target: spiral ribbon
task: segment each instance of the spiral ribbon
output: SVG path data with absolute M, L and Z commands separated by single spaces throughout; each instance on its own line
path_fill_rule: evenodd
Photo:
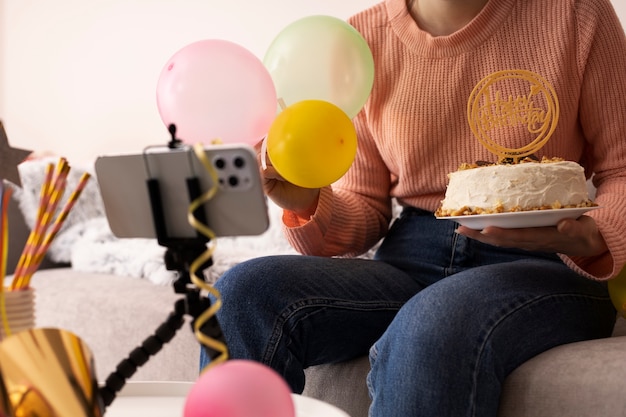
M 210 337 L 200 331 L 203 325 L 209 321 L 215 315 L 222 305 L 221 295 L 218 290 L 205 282 L 198 274 L 203 264 L 211 259 L 215 249 L 216 235 L 208 226 L 200 222 L 193 214 L 197 208 L 214 197 L 218 190 L 218 175 L 206 156 L 202 143 L 196 143 L 193 148 L 195 155 L 209 174 L 212 180 L 212 187 L 190 203 L 188 210 L 187 216 L 189 224 L 193 227 L 200 233 L 209 239 L 209 244 L 204 252 L 194 260 L 190 266 L 190 278 L 192 283 L 201 290 L 204 290 L 213 295 L 215 300 L 208 309 L 201 314 L 196 320 L 194 324 L 194 335 L 202 345 L 219 352 L 219 355 L 206 366 L 204 370 L 220 363 L 225 362 L 228 358 L 228 349 L 225 343 Z

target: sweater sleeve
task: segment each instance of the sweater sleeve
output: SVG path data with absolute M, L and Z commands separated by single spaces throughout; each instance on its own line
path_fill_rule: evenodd
M 587 167 L 594 171 L 594 184 L 597 188 L 596 201 L 601 208 L 587 214 L 594 218 L 609 248 L 609 253 L 598 257 L 561 257 L 569 266 L 592 279 L 605 280 L 615 276 L 622 268 L 626 261 L 626 173 L 624 165 L 626 157 L 626 67 L 626 38 L 619 20 L 610 3 L 604 0 L 578 1 L 577 17 L 578 21 L 578 62 L 582 80 L 581 100 L 579 110 L 580 122 L 589 146 L 586 156 Z

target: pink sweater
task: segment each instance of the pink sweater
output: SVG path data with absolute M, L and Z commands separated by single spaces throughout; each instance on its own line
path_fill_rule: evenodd
M 609 0 L 490 0 L 481 13 L 463 29 L 449 36 L 433 37 L 419 29 L 408 13 L 405 0 L 387 0 L 352 17 L 350 21 L 369 43 L 375 61 L 375 82 L 370 98 L 355 121 L 359 139 L 357 156 L 350 171 L 336 183 L 322 190 L 315 216 L 306 221 L 289 212 L 284 213 L 285 232 L 290 242 L 300 253 L 326 256 L 359 254 L 369 249 L 387 232 L 391 215 L 391 198 L 395 197 L 400 203 L 434 211 L 444 196 L 448 174 L 464 162 L 495 159 L 473 135 L 467 121 L 467 102 L 473 87 L 486 76 L 501 70 L 524 69 L 542 75 L 554 86 L 560 105 L 560 120 L 554 135 L 537 154 L 581 162 L 589 175 L 595 173 L 596 201 L 603 208 L 591 212 L 608 244 L 610 255 L 594 258 L 562 258 L 569 266 L 591 278 L 602 280 L 615 276 L 626 260 L 626 38 Z M 503 146 L 517 148 L 526 144 L 506 135 L 497 139 Z

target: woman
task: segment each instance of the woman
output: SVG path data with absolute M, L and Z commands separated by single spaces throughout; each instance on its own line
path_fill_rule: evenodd
M 535 355 L 560 344 L 610 336 L 616 315 L 604 282 L 619 272 L 626 260 L 626 123 L 624 116 L 626 105 L 626 39 L 609 0 L 411 0 L 387 0 L 349 19 L 368 41 L 374 57 L 376 74 L 372 95 L 355 121 L 359 140 L 357 156 L 349 172 L 334 185 L 318 189 L 302 189 L 283 180 L 270 165 L 263 172 L 267 195 L 284 210 L 283 220 L 288 241 L 305 256 L 266 257 L 239 264 L 216 283 L 225 304 L 218 314 L 232 357 L 258 360 L 281 372 L 296 393 L 304 387 L 304 367 L 346 360 L 369 352 L 372 368 L 368 380 L 372 401 L 370 416 L 496 416 L 503 379 L 515 368 Z M 462 163 L 495 159 L 473 135 L 466 118 L 468 99 L 474 86 L 488 74 L 520 68 L 541 75 L 554 87 L 561 109 L 557 130 L 536 156 L 559 157 L 581 163 L 594 178 L 600 209 L 552 227 L 521 229 L 486 228 L 478 232 L 432 216 L 445 194 L 447 175 Z M 373 261 L 348 257 L 370 249 L 381 237 L 385 237 Z M 515 134 L 498 134 L 498 142 L 513 149 L 524 145 Z M 404 207 L 401 216 L 391 224 L 393 197 Z

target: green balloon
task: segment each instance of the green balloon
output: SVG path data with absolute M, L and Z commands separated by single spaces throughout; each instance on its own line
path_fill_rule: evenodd
M 366 41 L 354 27 L 341 19 L 329 16 L 319 15 L 302 18 L 292 23 L 282 30 L 273 41 L 265 54 L 263 62 L 270 73 L 276 89 L 277 96 L 283 108 L 304 100 L 324 100 L 336 105 L 352 118 L 360 111 L 370 95 L 374 79 L 374 65 L 372 53 Z

